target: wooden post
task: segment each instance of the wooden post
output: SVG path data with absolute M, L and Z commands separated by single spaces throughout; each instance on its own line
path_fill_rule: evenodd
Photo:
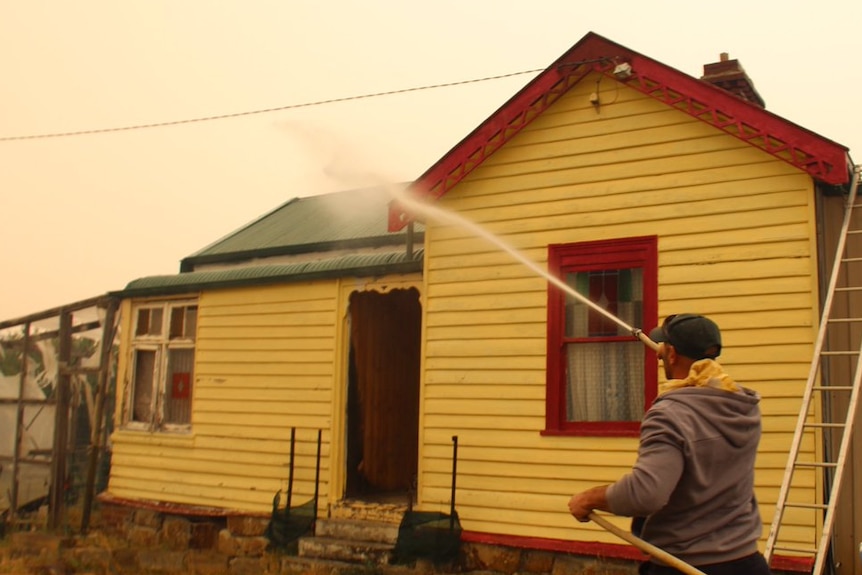
M 103 431 L 107 426 L 104 420 L 104 410 L 108 392 L 108 386 L 110 379 L 112 354 L 115 331 L 115 319 L 118 303 L 116 299 L 110 298 L 107 302 L 101 342 L 99 370 L 94 413 L 87 473 L 83 503 L 81 532 L 86 534 L 88 530 L 95 491 L 96 476 L 103 443 Z
M 60 313 L 58 344 L 58 364 L 57 385 L 55 391 L 56 407 L 54 437 L 52 452 L 51 479 L 51 484 L 49 496 L 49 508 L 48 525 L 49 529 L 55 530 L 62 526 L 65 503 L 64 499 L 67 470 L 67 463 L 70 393 L 70 381 L 69 364 L 71 356 L 72 315 L 70 311 L 64 309 Z
M 17 518 L 18 500 L 19 494 L 20 468 L 22 456 L 21 451 L 24 431 L 25 403 L 24 399 L 26 382 L 29 366 L 28 352 L 30 344 L 30 333 L 31 323 L 26 322 L 23 340 L 23 348 L 16 411 L 16 422 L 13 452 L 13 468 L 10 501 L 10 518 L 13 525 Z

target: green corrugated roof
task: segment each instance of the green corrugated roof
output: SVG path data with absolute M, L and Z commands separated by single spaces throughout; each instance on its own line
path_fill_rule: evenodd
M 198 290 L 282 282 L 300 281 L 332 277 L 357 276 L 361 277 L 393 273 L 406 273 L 422 271 L 423 249 L 418 249 L 409 257 L 404 247 L 399 251 L 389 251 L 378 253 L 364 253 L 350 254 L 307 262 L 239 267 L 223 270 L 201 271 L 140 278 L 129 283 L 124 290 L 114 293 L 126 297 L 152 295 L 161 295 L 194 292 Z
M 392 187 L 381 186 L 293 199 L 246 225 L 184 259 L 182 269 L 191 269 L 197 264 L 291 253 L 308 253 L 341 247 L 404 244 L 404 231 L 388 232 L 388 205 L 392 198 L 391 193 Z M 405 184 L 392 184 L 400 190 Z

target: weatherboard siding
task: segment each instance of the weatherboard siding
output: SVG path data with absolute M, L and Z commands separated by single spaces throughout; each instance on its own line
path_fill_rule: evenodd
M 587 77 L 440 200 L 438 205 L 472 219 L 544 268 L 549 244 L 658 235 L 659 316 L 690 310 L 711 315 L 723 329 L 725 349 L 721 359 L 731 376 L 762 394 L 763 436 L 757 463 L 756 487 L 766 530 L 772 518 L 812 351 L 817 302 L 813 183 L 807 175 L 732 136 L 603 77 L 598 111 L 588 102 L 598 77 Z M 575 522 L 565 510 L 569 495 L 596 484 L 611 482 L 627 472 L 636 457 L 637 438 L 544 437 L 547 282 L 486 239 L 476 237 L 456 226 L 431 222 L 426 229 L 426 301 L 422 413 L 421 504 L 428 508 L 446 508 L 451 494 L 451 436 L 459 436 L 456 503 L 464 530 L 564 540 L 618 542 L 615 537 L 592 525 Z M 799 513 L 782 533 L 810 542 L 814 532 L 813 520 Z M 814 474 L 800 474 L 800 478 L 814 498 Z M 627 528 L 627 520 L 613 520 Z
M 248 512 L 268 512 L 275 493 L 288 487 L 291 426 L 297 428 L 293 502 L 297 504 L 310 499 L 314 492 L 317 429 L 322 430 L 321 497 L 326 497 L 330 463 L 330 429 L 336 334 L 338 281 L 323 281 L 207 292 L 200 295 L 191 434 L 148 433 L 123 430 L 121 422 L 112 437 L 112 472 L 109 492 L 117 497 L 242 510 Z M 118 366 L 127 379 L 128 357 Z M 124 318 L 129 318 L 129 301 L 124 302 Z

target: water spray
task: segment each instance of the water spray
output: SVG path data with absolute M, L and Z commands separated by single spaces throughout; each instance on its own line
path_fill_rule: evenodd
M 518 261 L 568 294 L 619 326 L 653 350 L 658 351 L 659 345 L 651 340 L 641 329 L 633 327 L 578 292 L 570 286 L 544 269 L 496 236 L 470 220 L 457 214 L 409 197 L 404 191 L 392 189 L 391 194 L 402 207 L 413 208 L 408 211 L 422 213 L 430 217 L 459 226 L 489 241 L 510 255 Z M 639 538 L 620 529 L 593 511 L 588 518 L 605 529 L 627 541 L 646 553 L 688 575 L 705 575 L 702 571 Z
M 419 212 L 433 218 L 457 225 L 472 232 L 473 234 L 489 241 L 537 274 L 545 278 L 552 284 L 562 290 L 569 295 L 616 324 L 652 350 L 658 351 L 659 347 L 657 343 L 652 341 L 640 328 L 633 327 L 575 290 L 563 281 L 547 271 L 496 236 L 470 220 L 457 214 L 409 197 L 408 192 L 392 189 L 390 192 L 399 204 L 411 212 Z

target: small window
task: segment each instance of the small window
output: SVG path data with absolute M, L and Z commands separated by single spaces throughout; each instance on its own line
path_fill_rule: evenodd
M 170 339 L 183 339 L 194 340 L 195 336 L 197 307 L 176 307 L 171 309 L 171 322 Z
M 143 308 L 138 310 L 137 317 L 136 336 L 160 336 L 162 331 L 162 308 Z
M 598 312 L 586 302 L 552 285 L 549 289 L 546 418 L 546 433 L 566 433 L 588 435 L 637 435 L 640 420 L 656 393 L 657 375 L 654 353 L 613 320 Z M 657 278 L 656 237 L 549 246 L 549 269 L 575 292 L 633 328 L 656 325 Z
M 148 304 L 135 309 L 134 337 L 132 343 L 132 379 L 127 424 L 131 428 L 166 431 L 188 430 L 191 420 L 196 329 L 197 325 L 197 305 L 187 302 L 167 302 L 160 304 Z M 167 326 L 163 320 L 166 316 L 169 320 Z

